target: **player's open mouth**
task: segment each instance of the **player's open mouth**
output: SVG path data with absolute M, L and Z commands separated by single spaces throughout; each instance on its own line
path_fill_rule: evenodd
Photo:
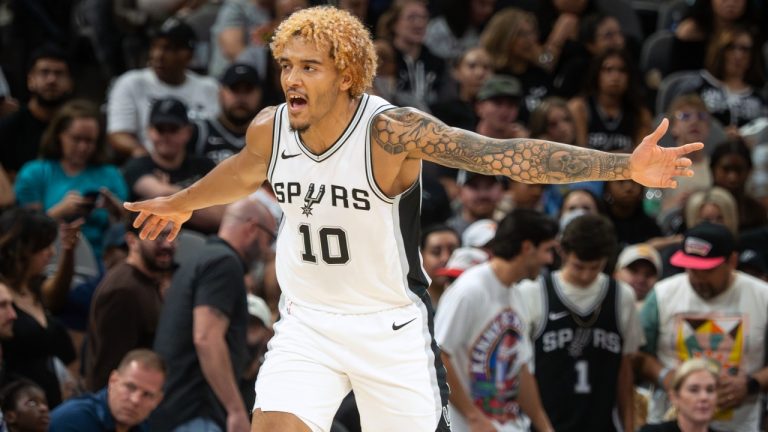
M 289 104 L 290 108 L 294 111 L 299 110 L 303 108 L 307 105 L 307 100 L 304 98 L 300 96 L 295 95 L 291 95 L 288 99 Z

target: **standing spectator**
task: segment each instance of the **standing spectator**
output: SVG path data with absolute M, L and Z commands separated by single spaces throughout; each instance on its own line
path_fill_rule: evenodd
M 537 277 L 542 266 L 552 263 L 557 224 L 540 213 L 529 210 L 514 210 L 500 222 L 495 235 L 488 246 L 493 255 L 489 262 L 476 265 L 462 273 L 446 294 L 435 318 L 435 337 L 441 348 L 449 385 L 451 389 L 450 401 L 452 430 L 456 432 L 504 430 L 527 431 L 531 421 L 538 431 L 554 431 L 542 407 L 536 383 L 528 368 L 532 353 L 524 322 L 518 312 L 523 302 L 514 285 L 524 279 Z
M 202 157 L 206 157 L 217 164 L 225 159 L 238 152 L 245 146 L 245 137 L 246 131 L 252 120 L 261 109 L 262 83 L 257 71 L 252 66 L 237 63 L 228 67 L 220 79 L 219 100 L 221 111 L 218 117 L 204 119 L 196 122 L 196 130 L 197 136 L 190 141 L 191 148 L 189 153 Z
M 108 140 L 113 149 L 122 157 L 136 157 L 145 155 L 152 150 L 153 144 L 146 134 L 150 109 L 156 99 L 167 97 L 175 97 L 183 101 L 187 107 L 191 118 L 215 117 L 219 113 L 218 98 L 218 85 L 213 78 L 201 76 L 187 69 L 192 60 L 196 37 L 193 29 L 183 22 L 175 18 L 169 18 L 154 35 L 149 52 L 149 67 L 141 69 L 128 71 L 116 79 L 108 97 Z
M 0 392 L 0 407 L 2 411 L 2 420 L 0 420 L 0 430 L 2 430 L 3 419 L 8 429 L 3 432 L 47 432 L 50 421 L 49 409 L 45 394 L 42 388 L 36 384 L 26 379 L 19 379 L 5 386 Z
M 164 238 L 153 241 L 139 239 L 138 233 L 130 226 L 124 236 L 129 251 L 126 259 L 109 270 L 98 286 L 91 301 L 89 318 L 87 352 L 85 360 L 85 385 L 91 391 L 97 391 L 106 385 L 110 374 L 129 351 L 139 348 L 152 348 L 162 306 L 162 287 L 169 282 L 174 263 L 175 242 L 169 242 Z
M 179 269 L 167 294 L 155 342 L 155 349 L 168 362 L 169 372 L 165 399 L 153 419 L 153 430 L 172 431 L 215 429 L 237 432 L 249 430 L 249 420 L 237 384 L 244 371 L 246 356 L 246 330 L 248 317 L 244 279 L 247 268 L 269 249 L 275 237 L 276 222 L 264 205 L 254 200 L 245 199 L 228 206 L 217 237 L 212 237 L 193 261 Z
M 750 151 L 743 139 L 737 138 L 728 140 L 716 146 L 710 156 L 710 170 L 713 180 L 713 185 L 721 187 L 730 192 L 736 200 L 739 220 L 739 231 L 760 227 L 768 223 L 768 217 L 765 207 L 757 200 L 750 195 L 746 188 L 746 184 L 753 167 Z
M 522 121 L 527 122 L 530 114 L 550 92 L 551 78 L 546 70 L 542 68 L 538 62 L 538 53 L 541 49 L 538 43 L 538 35 L 536 18 L 533 14 L 514 8 L 507 8 L 494 15 L 481 35 L 481 45 L 492 55 L 495 73 L 511 75 L 518 79 L 522 85 L 523 93 L 520 115 Z
M 641 344 L 642 334 L 635 304 L 635 296 L 632 288 L 602 273 L 609 260 L 613 258 L 617 245 L 613 226 L 605 216 L 587 214 L 577 217 L 564 228 L 561 241 L 562 268 L 536 281 L 520 283 L 520 293 L 529 315 L 526 321 L 535 349 L 535 374 L 545 409 L 556 431 L 598 431 L 633 430 L 633 378 L 630 360 Z
M 125 166 L 123 172 L 132 199 L 144 199 L 170 195 L 192 184 L 215 167 L 214 162 L 204 157 L 189 154 L 186 149 L 193 132 L 192 126 L 187 114 L 187 108 L 180 100 L 168 97 L 156 100 L 152 106 L 149 118 L 148 136 L 152 143 L 150 154 L 130 160 Z M 189 227 L 198 231 L 209 233 L 216 231 L 220 222 L 223 207 L 216 207 L 194 213 Z
M 641 314 L 647 343 L 643 349 L 641 370 L 648 380 L 657 384 L 649 413 L 648 423 L 658 423 L 669 406 L 665 391 L 671 390 L 672 371 L 687 359 L 702 357 L 717 362 L 722 372 L 718 386 L 718 420 L 712 423 L 714 429 L 738 432 L 759 430 L 761 406 L 759 393 L 768 388 L 768 370 L 765 366 L 764 338 L 768 327 L 768 283 L 735 270 L 738 261 L 733 234 L 723 225 L 704 222 L 688 230 L 682 243 L 682 249 L 674 254 L 670 260 L 673 265 L 684 268 L 687 272 L 659 281 L 647 298 Z
M 121 221 L 123 213 L 122 203 L 129 195 L 124 179 L 116 167 L 105 163 L 106 157 L 99 112 L 95 104 L 82 100 L 74 100 L 67 103 L 57 112 L 43 136 L 40 159 L 26 163 L 19 173 L 15 185 L 17 200 L 20 206 L 43 210 L 54 219 L 69 222 L 83 217 L 82 232 L 92 248 L 97 259 L 101 259 L 103 248 L 103 239 L 112 222 Z
M 644 105 L 640 94 L 638 75 L 631 58 L 625 50 L 609 49 L 593 59 L 588 72 L 584 96 L 578 97 L 568 102 L 574 116 L 577 133 L 577 145 L 604 151 L 630 153 L 634 148 L 634 143 L 651 131 L 651 114 Z
M 27 77 L 27 84 L 30 95 L 29 102 L 17 111 L 0 119 L 0 163 L 13 180 L 22 165 L 38 156 L 42 136 L 57 109 L 67 100 L 73 89 L 70 67 L 65 53 L 56 47 L 45 45 L 33 53 Z
M 642 303 L 651 290 L 661 274 L 662 266 L 660 254 L 651 245 L 643 243 L 637 243 L 624 248 L 618 257 L 614 274 L 614 278 L 618 281 L 624 282 L 633 288 L 638 301 L 638 305 L 642 305 Z
M 496 0 L 444 0 L 439 3 L 440 13 L 437 17 L 431 19 L 427 27 L 424 43 L 430 50 L 434 54 L 447 62 L 455 61 L 464 52 L 478 45 L 480 34 L 483 27 L 493 14 Z
M 716 412 L 717 404 L 717 388 L 720 372 L 718 366 L 706 359 L 696 358 L 684 362 L 675 373 L 669 393 L 669 397 L 676 414 L 675 419 L 664 423 L 644 426 L 639 432 L 683 432 L 712 431 L 709 425 Z
M 132 350 L 125 355 L 116 369 L 111 372 L 107 386 L 94 394 L 90 394 L 69 400 L 57 408 L 52 412 L 49 432 L 110 432 L 115 431 L 150 432 L 147 419 L 163 398 L 163 385 L 168 372 L 162 359 L 154 352 L 144 349 Z
M 444 84 L 446 68 L 445 63 L 442 59 L 434 55 L 424 44 L 427 26 L 430 18 L 425 0 L 396 0 L 385 14 L 380 18 L 377 31 L 378 36 L 390 41 L 395 51 L 397 64 L 397 79 L 395 99 L 391 102 L 401 105 L 411 105 L 423 110 L 428 110 L 428 106 L 436 102 Z
M 72 342 L 63 325 L 48 312 L 43 303 L 45 286 L 42 281 L 42 273 L 53 254 L 53 243 L 57 234 L 56 222 L 43 214 L 25 209 L 14 209 L 0 216 L 0 269 L 0 274 L 6 278 L 12 293 L 15 313 L 17 318 L 13 325 L 12 338 L 2 341 L 2 350 L 7 376 L 19 376 L 27 378 L 41 386 L 51 407 L 57 406 L 62 400 L 61 388 L 53 365 L 56 357 L 66 365 L 75 360 L 76 355 Z

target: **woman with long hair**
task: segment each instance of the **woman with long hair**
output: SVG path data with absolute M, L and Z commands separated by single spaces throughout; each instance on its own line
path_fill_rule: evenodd
M 721 187 L 729 191 L 736 200 L 739 217 L 739 230 L 742 231 L 763 226 L 768 222 L 768 214 L 762 204 L 747 192 L 746 184 L 753 167 L 750 151 L 743 139 L 737 138 L 732 138 L 716 146 L 710 156 L 710 169 L 713 180 L 713 185 Z
M 57 235 L 57 224 L 53 219 L 38 211 L 27 209 L 13 209 L 0 215 L 0 273 L 8 282 L 12 295 L 17 318 L 13 325 L 13 337 L 2 342 L 5 371 L 8 375 L 18 375 L 31 380 L 43 388 L 51 408 L 62 402 L 61 388 L 56 373 L 56 357 L 65 365 L 75 360 L 75 351 L 65 327 L 47 311 L 43 299 L 44 270 L 53 254 L 53 244 Z
M 88 101 L 74 100 L 61 107 L 52 120 L 42 138 L 40 159 L 29 162 L 22 167 L 16 179 L 15 188 L 18 204 L 23 207 L 43 210 L 54 219 L 69 222 L 83 218 L 82 232 L 92 247 L 97 258 L 101 259 L 104 236 L 112 221 L 123 217 L 122 203 L 127 197 L 128 190 L 122 175 L 116 167 L 105 163 L 105 147 L 101 116 L 96 106 Z
M 589 72 L 584 96 L 571 99 L 569 106 L 574 116 L 577 133 L 577 145 L 605 151 L 629 153 L 634 149 L 634 143 L 640 142 L 644 136 L 651 131 L 651 113 L 644 105 L 639 87 L 638 74 L 630 57 L 625 50 L 608 49 L 593 60 Z

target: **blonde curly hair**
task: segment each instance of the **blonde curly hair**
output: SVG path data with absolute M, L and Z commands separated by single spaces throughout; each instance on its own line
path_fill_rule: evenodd
M 270 47 L 276 60 L 281 56 L 286 45 L 293 37 L 299 37 L 314 44 L 320 49 L 328 50 L 330 56 L 339 72 L 347 71 L 351 74 L 352 82 L 349 92 L 352 97 L 356 97 L 372 86 L 377 64 L 377 56 L 368 30 L 358 19 L 348 12 L 331 6 L 318 6 L 297 11 L 279 25 L 274 34 Z

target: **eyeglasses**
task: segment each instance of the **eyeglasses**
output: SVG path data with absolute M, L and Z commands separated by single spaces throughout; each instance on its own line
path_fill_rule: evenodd
M 707 112 L 701 111 L 679 111 L 675 113 L 675 117 L 677 120 L 684 121 L 700 120 L 701 121 L 707 120 L 709 115 Z

